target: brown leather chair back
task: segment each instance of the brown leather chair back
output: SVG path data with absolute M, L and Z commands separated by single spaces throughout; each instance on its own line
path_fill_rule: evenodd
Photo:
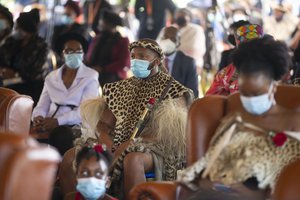
M 77 181 L 75 172 L 73 170 L 73 161 L 75 158 L 75 148 L 71 148 L 64 154 L 63 159 L 59 167 L 58 173 L 59 183 L 60 188 L 63 195 L 64 196 L 67 194 L 76 190 L 76 185 Z
M 300 173 L 300 159 L 299 159 L 284 168 L 281 173 L 277 181 L 272 199 L 273 200 L 298 200 L 300 196 L 300 179 L 299 181 Z
M 18 93 L 10 89 L 0 87 L 0 132 L 10 132 L 20 134 L 24 134 L 28 135 L 29 133 L 31 117 L 33 105 L 33 101 L 31 97 L 25 95 L 21 95 Z
M 45 146 L 39 144 L 32 139 L 25 136 L 4 133 L 0 133 L 0 175 L 1 179 L 0 184 L 0 200 L 25 200 L 29 199 L 34 200 L 46 200 L 50 199 L 53 185 L 55 178 L 58 163 L 60 159 L 57 151 Z
M 196 100 L 192 105 L 189 111 L 188 117 L 187 132 L 187 165 L 189 166 L 195 162 L 204 155 L 208 148 L 209 142 L 216 130 L 222 118 L 226 115 L 233 112 L 240 111 L 244 111 L 239 97 L 239 93 L 235 93 L 227 97 L 221 96 L 207 96 L 201 99 Z M 282 106 L 287 108 L 300 110 L 300 87 L 294 86 L 278 86 L 277 91 L 275 97 L 277 103 Z

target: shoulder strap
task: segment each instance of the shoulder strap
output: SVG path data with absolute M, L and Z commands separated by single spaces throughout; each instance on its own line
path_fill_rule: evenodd
M 174 79 L 175 78 L 171 77 L 170 80 L 168 80 L 167 84 L 160 97 L 159 98 L 157 103 L 155 103 L 155 105 L 159 105 L 159 104 L 166 96 L 169 90 Z M 149 119 L 149 112 L 147 117 L 146 115 L 146 119 L 140 124 L 137 134 L 139 136 L 144 129 L 146 124 L 148 123 Z M 149 111 L 152 112 L 155 108 L 155 106 L 153 106 L 153 108 Z
M 168 81 L 166 86 L 158 100 L 158 103 L 160 103 L 166 96 L 169 90 L 174 79 L 173 77 L 170 77 L 169 81 Z

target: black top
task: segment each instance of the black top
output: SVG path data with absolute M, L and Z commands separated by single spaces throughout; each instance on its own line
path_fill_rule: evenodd
M 176 9 L 176 5 L 171 1 L 173 0 L 150 0 L 148 1 L 152 1 L 152 9 L 153 29 L 151 30 L 147 29 L 147 20 L 152 17 L 147 15 L 147 5 L 146 0 L 136 0 L 135 7 L 135 13 L 136 17 L 140 22 L 140 27 L 138 35 L 139 39 L 144 38 L 156 39 L 160 31 L 166 24 L 166 12 L 168 9 L 171 13 L 173 15 Z

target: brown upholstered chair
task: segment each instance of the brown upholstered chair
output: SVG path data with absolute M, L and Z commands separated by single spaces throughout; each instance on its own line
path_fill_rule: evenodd
M 65 196 L 67 194 L 76 190 L 76 183 L 77 183 L 75 171 L 74 173 L 73 168 L 73 160 L 75 157 L 75 148 L 71 148 L 64 154 L 63 159 L 59 167 L 58 174 L 58 178 L 59 180 L 58 185 L 60 188 L 63 196 Z
M 1 179 L 0 184 L 0 200 L 46 200 L 50 199 L 57 169 L 58 162 L 61 160 L 57 151 L 45 145 L 41 145 L 34 140 L 26 136 L 7 133 L 0 133 L 0 175 Z
M 192 105 L 189 111 L 188 117 L 187 134 L 187 166 L 189 166 L 203 156 L 208 148 L 209 142 L 216 130 L 222 118 L 229 113 L 245 110 L 240 103 L 239 92 L 228 97 L 218 96 L 209 96 L 196 100 Z M 152 182 L 150 183 L 144 183 L 137 186 L 131 191 L 131 199 L 134 200 L 138 199 L 171 200 L 178 199 L 178 193 L 183 188 L 174 182 L 173 184 L 167 184 L 164 182 Z M 279 86 L 275 98 L 278 104 L 288 108 L 300 110 L 300 87 L 292 86 Z M 294 173 L 290 168 L 296 170 L 296 168 L 290 167 L 281 175 L 289 179 L 287 174 Z M 298 163 L 297 173 L 300 177 L 300 160 Z M 293 190 L 295 195 L 297 191 L 297 197 L 300 197 L 300 187 L 299 190 Z M 280 180 L 285 180 L 282 177 L 277 184 L 282 184 Z M 288 195 L 288 193 L 281 192 L 280 194 Z M 173 190 L 177 192 L 177 194 L 172 194 Z M 147 194 L 147 198 L 143 198 L 144 194 Z M 277 190 L 283 186 L 278 185 Z M 280 200 L 285 199 L 282 195 Z M 300 180 L 296 185 L 300 185 Z
M 31 97 L 25 95 L 21 95 L 18 93 L 10 89 L 0 87 L 0 132 L 10 132 L 20 134 L 24 134 L 28 135 L 29 133 L 31 116 L 33 105 L 33 101 Z
M 272 200 L 299 200 L 300 196 L 300 159 L 298 159 L 283 169 L 277 181 L 274 192 Z

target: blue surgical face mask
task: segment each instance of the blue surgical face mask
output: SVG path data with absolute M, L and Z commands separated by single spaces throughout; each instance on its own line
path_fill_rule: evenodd
M 132 59 L 131 62 L 131 69 L 135 77 L 140 78 L 145 78 L 149 76 L 151 72 L 150 68 L 149 70 L 148 68 L 151 62 L 154 62 L 152 61 L 150 62 L 146 60 L 134 59 Z
M 254 115 L 260 115 L 268 111 L 272 106 L 275 102 L 274 99 L 274 95 L 272 94 L 273 84 L 274 83 L 272 83 L 269 89 L 268 93 L 264 94 L 258 96 L 248 97 L 241 95 L 240 96 L 240 97 L 242 104 L 246 111 Z
M 0 31 L 2 31 L 6 29 L 7 27 L 7 25 L 6 20 L 2 19 L 0 19 Z
M 70 54 L 64 54 L 65 62 L 66 65 L 70 68 L 75 69 L 79 68 L 82 63 L 83 57 L 83 53 L 74 53 Z
M 76 190 L 82 195 L 83 195 L 86 200 L 96 200 L 100 197 L 105 195 L 106 189 L 106 181 L 101 179 L 98 179 L 94 177 L 91 177 L 87 178 L 81 178 L 77 179 L 77 183 Z
M 74 23 L 74 19 L 71 17 L 67 15 L 63 15 L 61 19 L 63 24 L 69 25 Z

